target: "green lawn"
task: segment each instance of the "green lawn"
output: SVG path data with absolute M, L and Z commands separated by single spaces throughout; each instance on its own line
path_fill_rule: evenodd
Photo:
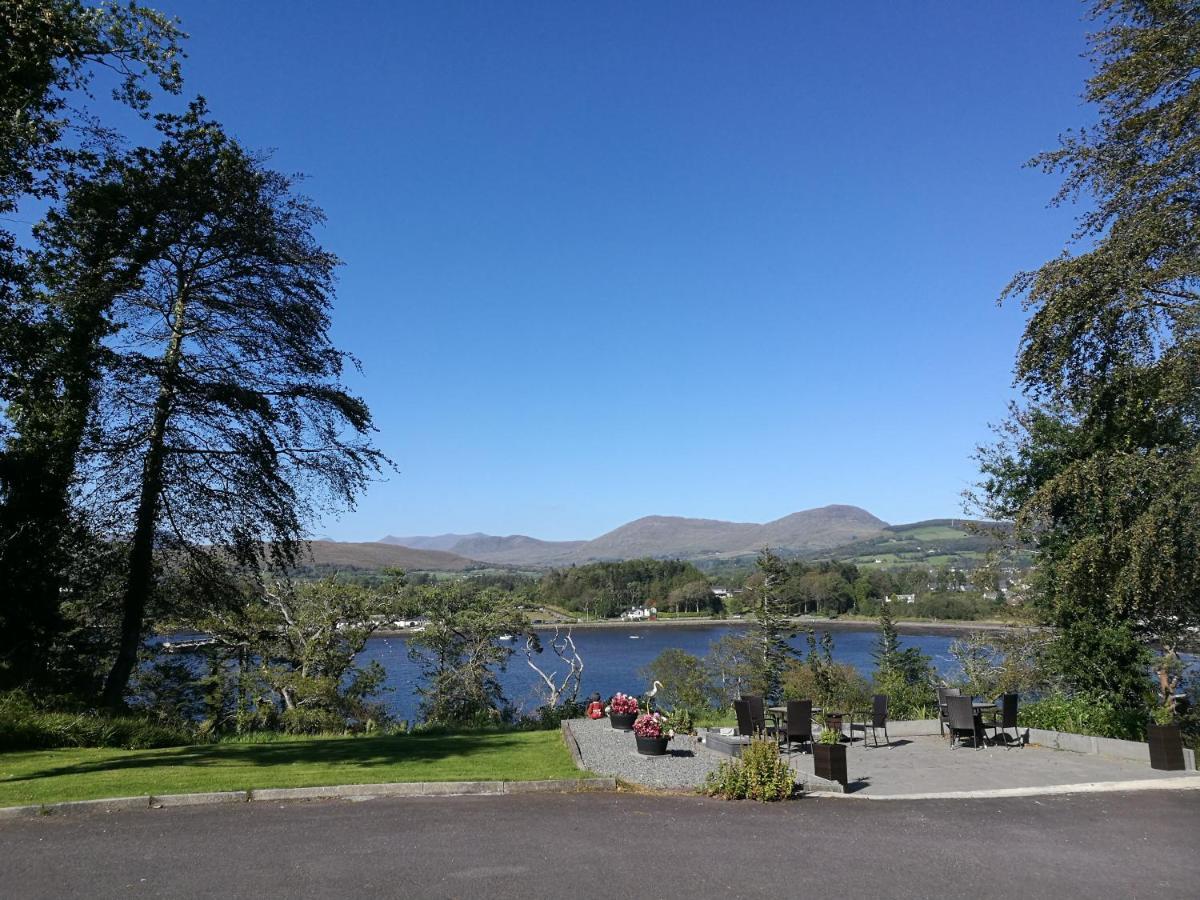
M 0 807 L 124 796 L 365 783 L 478 780 L 531 780 L 584 777 L 574 765 L 558 731 L 536 732 L 301 739 L 260 743 L 224 743 L 148 750 L 68 749 L 0 754 Z

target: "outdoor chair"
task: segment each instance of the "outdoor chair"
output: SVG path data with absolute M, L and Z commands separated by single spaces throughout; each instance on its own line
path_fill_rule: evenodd
M 1000 698 L 999 708 L 990 719 L 983 723 L 984 727 L 993 729 L 993 738 L 998 739 L 1000 733 L 1005 733 L 1005 747 L 1010 749 L 1014 742 L 1019 747 L 1023 746 L 1021 739 L 1017 720 L 1019 695 L 1015 693 L 1006 693 Z M 1012 728 L 1014 735 L 1010 742 L 1007 730 Z
M 885 736 L 885 744 L 890 747 L 890 737 L 887 732 L 888 704 L 888 696 L 883 694 L 873 695 L 872 707 L 869 715 L 864 714 L 862 722 L 851 720 L 850 727 L 851 740 L 855 730 L 863 731 L 863 745 L 865 746 L 866 735 L 868 728 L 871 730 L 875 748 L 879 746 L 877 734 L 878 729 L 883 729 Z
M 773 736 L 777 735 L 777 728 L 766 725 L 765 698 L 760 695 L 742 695 L 742 700 L 748 703 L 752 726 L 755 734 Z
M 755 733 L 754 725 L 750 709 L 750 704 L 744 700 L 735 700 L 733 704 L 737 723 L 738 734 L 743 736 L 752 737 Z
M 970 735 L 976 749 L 982 748 L 983 740 L 983 729 L 979 718 L 976 714 L 970 697 L 958 696 L 948 696 L 946 700 L 947 712 L 947 726 L 952 739 L 952 747 L 961 746 L 961 736 L 965 734 Z
M 938 713 L 939 723 L 939 732 L 944 736 L 946 732 L 946 727 L 948 723 L 947 698 L 954 696 L 960 696 L 960 689 L 940 686 L 936 688 L 939 711 Z
M 794 743 L 802 746 L 807 743 L 811 752 L 813 743 L 812 700 L 793 700 L 787 702 L 787 709 L 786 720 L 782 733 L 783 742 L 790 755 Z

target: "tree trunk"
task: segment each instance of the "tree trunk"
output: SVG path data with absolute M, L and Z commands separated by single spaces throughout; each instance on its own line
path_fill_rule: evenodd
M 186 292 L 181 282 L 172 310 L 171 332 L 149 434 L 133 537 L 131 542 L 123 604 L 122 622 L 118 652 L 105 684 L 102 700 L 108 708 L 119 709 L 124 706 L 124 694 L 136 664 L 144 626 L 145 610 L 154 582 L 154 547 L 163 486 L 163 475 L 166 455 L 165 438 L 175 396 L 175 384 L 181 361 L 186 305 Z

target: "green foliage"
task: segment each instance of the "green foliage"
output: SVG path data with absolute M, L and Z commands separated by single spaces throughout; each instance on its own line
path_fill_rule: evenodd
M 459 581 L 419 587 L 415 602 L 429 621 L 423 630 L 409 638 L 409 656 L 421 666 L 424 679 L 417 691 L 422 699 L 422 710 L 428 722 L 441 725 L 494 723 L 501 720 L 506 705 L 497 676 L 506 666 L 513 651 L 512 642 L 501 642 L 499 636 L 522 634 L 529 630 L 529 624 L 523 613 L 513 608 L 511 596 L 495 588 L 481 588 L 468 582 Z
M 643 668 L 640 674 L 648 684 L 658 680 L 662 685 L 655 699 L 668 708 L 686 707 L 696 710 L 708 708 L 713 700 L 713 692 L 710 680 L 710 674 L 704 660 L 676 648 L 668 648 Z
M 764 802 L 787 800 L 794 795 L 795 779 L 792 769 L 780 755 L 778 745 L 773 740 L 755 739 L 743 747 L 741 758 L 722 762 L 717 769 L 709 773 L 702 790 L 706 795 L 731 800 L 749 799 Z
M 1129 740 L 1145 740 L 1145 719 L 1143 712 L 1115 706 L 1108 698 L 1083 695 L 1070 696 L 1062 693 L 1055 694 L 1021 705 L 1018 716 L 1021 727 L 1026 727 Z
M 560 728 L 562 721 L 584 717 L 586 710 L 586 705 L 576 700 L 568 700 L 557 705 L 543 704 L 528 714 L 520 717 L 515 723 L 515 728 L 519 730 L 555 730 Z
M 0 752 L 67 747 L 102 747 L 136 749 L 177 746 L 196 742 L 197 736 L 193 730 L 176 725 L 168 725 L 147 717 L 132 715 L 114 716 L 91 710 L 68 711 L 39 708 L 22 691 L 11 691 L 0 694 Z
M 833 660 L 833 637 L 827 632 L 818 640 L 813 631 L 807 632 L 808 652 L 805 661 L 794 660 L 790 662 L 784 676 L 783 693 L 785 699 L 812 699 L 815 705 L 826 709 L 851 710 L 865 708 L 871 694 L 869 682 L 850 664 L 838 663 Z
M 879 616 L 880 634 L 872 654 L 876 663 L 877 678 L 890 682 L 898 682 L 915 686 L 924 685 L 928 687 L 932 681 L 932 673 L 931 658 L 914 647 L 901 648 L 898 634 L 892 616 L 889 604 L 885 604 Z
M 826 745 L 835 745 L 839 743 L 842 737 L 841 733 L 837 730 L 829 728 L 823 728 L 817 737 L 817 742 Z
M 676 733 L 681 735 L 694 734 L 696 730 L 696 715 L 694 709 L 684 706 L 679 706 L 671 709 L 669 716 L 671 727 Z
M 1076 232 L 1077 248 L 1013 278 L 1003 297 L 1019 299 L 1030 312 L 1015 369 L 1027 402 L 1014 408 L 995 445 L 982 449 L 978 507 L 991 518 L 1015 521 L 1016 538 L 1036 544 L 1038 563 L 1034 597 L 1045 620 L 1058 627 L 1058 640 L 1048 658 L 1067 687 L 1109 709 L 1146 709 L 1145 648 L 1158 643 L 1165 650 L 1159 674 L 1159 703 L 1167 700 L 1179 684 L 1170 663 L 1188 629 L 1200 624 L 1200 468 L 1200 261 L 1195 196 L 1200 164 L 1200 6 L 1177 0 L 1099 0 L 1093 7 L 1100 26 L 1091 37 L 1092 74 L 1084 96 L 1099 109 L 1096 125 L 1063 135 L 1059 148 L 1036 157 L 1034 164 L 1065 179 L 1055 202 L 1085 197 Z
M 205 684 L 204 710 L 209 729 L 220 731 L 278 727 L 290 733 L 303 734 L 372 730 L 387 723 L 387 711 L 373 699 L 381 691 L 385 674 L 378 662 L 359 668 L 353 663 L 380 622 L 397 618 L 405 610 L 396 585 L 374 590 L 332 579 L 298 584 L 283 582 L 245 589 L 237 604 L 224 603 L 195 622 L 221 645 Z
M 705 661 L 708 674 L 708 684 L 713 697 L 712 704 L 716 709 L 731 710 L 733 701 L 745 693 L 750 692 L 754 676 L 757 645 L 752 635 L 735 631 L 727 634 L 710 645 Z
M 1053 646 L 1053 637 L 1044 631 L 1032 629 L 1019 629 L 1005 632 L 974 632 L 951 642 L 949 653 L 958 663 L 961 673 L 958 683 L 966 694 L 991 698 L 1007 693 L 1037 695 L 1054 687 L 1057 680 L 1046 656 Z
M 677 560 L 638 559 L 619 562 L 605 562 L 554 570 L 546 574 L 537 585 L 538 603 L 555 605 L 596 618 L 614 617 L 631 608 L 646 605 L 664 607 L 674 591 L 676 608 L 699 607 L 712 611 L 719 608 L 702 573 L 690 563 Z
M 753 646 L 750 675 L 750 685 L 756 692 L 773 701 L 782 697 L 783 679 L 786 666 L 795 653 L 788 641 L 790 626 L 787 620 L 787 604 L 782 589 L 788 574 L 786 565 L 781 558 L 768 549 L 763 549 L 758 558 L 759 577 L 746 589 L 748 604 L 754 615 L 754 622 L 748 636 Z
M 935 688 L 931 680 L 909 681 L 902 672 L 893 670 L 883 673 L 877 673 L 872 688 L 872 693 L 885 694 L 889 699 L 888 714 L 890 719 L 901 720 L 920 720 L 936 718 L 937 712 Z

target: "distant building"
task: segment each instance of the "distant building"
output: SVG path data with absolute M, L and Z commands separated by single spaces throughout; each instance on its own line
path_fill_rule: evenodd
M 908 604 L 913 604 L 916 600 L 916 594 L 897 594 L 886 596 L 883 601 L 887 603 L 898 602 L 902 602 Z
M 657 619 L 657 607 L 643 607 L 641 608 L 635 608 L 622 613 L 619 619 L 630 621 L 636 621 Z

